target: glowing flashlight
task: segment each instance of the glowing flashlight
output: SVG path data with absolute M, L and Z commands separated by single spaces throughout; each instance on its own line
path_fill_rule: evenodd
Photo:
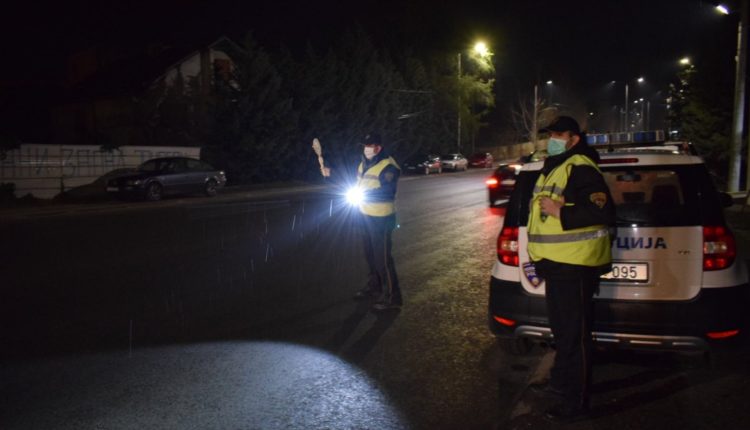
M 345 196 L 350 205 L 357 206 L 364 201 L 364 191 L 360 188 L 358 186 L 354 186 L 347 190 Z

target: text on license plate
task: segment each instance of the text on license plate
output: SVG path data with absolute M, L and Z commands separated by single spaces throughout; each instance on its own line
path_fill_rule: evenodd
M 612 267 L 612 271 L 601 276 L 602 279 L 626 281 L 648 281 L 649 277 L 649 268 L 647 263 L 613 263 Z

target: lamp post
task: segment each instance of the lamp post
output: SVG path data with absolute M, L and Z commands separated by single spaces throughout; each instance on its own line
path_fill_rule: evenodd
M 538 133 L 539 125 L 538 127 L 539 115 L 539 105 L 538 88 L 538 84 L 535 84 L 534 87 L 533 112 L 532 113 L 532 127 L 530 135 L 531 139 L 535 146 L 536 146 L 538 138 Z M 547 80 L 545 85 L 549 86 L 553 85 L 553 80 Z
M 624 122 L 625 132 L 629 131 L 629 117 L 628 119 L 629 111 L 629 85 L 627 81 L 625 83 L 625 104 L 624 102 L 625 110 L 625 115 Z M 646 80 L 642 77 L 640 77 L 635 80 L 639 83 L 642 83 Z
M 461 88 L 462 66 L 462 53 L 458 51 L 457 58 L 457 80 L 458 84 L 457 109 L 457 151 L 461 153 Z M 473 52 L 481 58 L 489 58 L 492 54 L 486 44 L 481 41 L 474 43 Z
M 740 178 L 742 151 L 742 135 L 744 126 L 745 116 L 746 55 L 747 47 L 745 31 L 747 27 L 748 4 L 747 0 L 742 0 L 737 33 L 737 45 L 735 77 L 734 111 L 733 116 L 731 149 L 730 147 L 729 161 L 728 191 L 739 191 L 740 185 Z M 717 10 L 725 15 L 729 13 L 728 9 L 722 5 L 718 5 Z M 746 184 L 746 188 L 750 188 L 750 170 L 747 174 Z M 750 168 L 750 156 L 747 163 Z

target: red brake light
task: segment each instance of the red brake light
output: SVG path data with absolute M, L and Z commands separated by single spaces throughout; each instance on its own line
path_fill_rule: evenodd
M 718 332 L 708 332 L 706 336 L 712 339 L 724 339 L 738 335 L 740 331 L 737 329 L 733 329 L 735 330 L 730 330 Z
M 637 158 L 604 158 L 606 159 L 601 159 L 598 163 L 599 165 L 606 164 L 619 164 L 634 163 L 638 163 L 639 159 Z
M 491 188 L 496 188 L 499 183 L 498 179 L 494 177 L 490 177 L 485 181 L 488 187 Z
M 703 226 L 703 270 L 708 271 L 725 269 L 733 264 L 736 256 L 736 246 L 734 238 L 731 232 L 725 226 Z
M 510 327 L 516 325 L 516 321 L 514 320 L 509 319 L 494 315 L 493 316 L 494 320 L 503 325 Z
M 503 264 L 511 266 L 519 266 L 518 245 L 518 227 L 504 227 L 498 237 L 497 244 L 497 250 L 498 260 Z

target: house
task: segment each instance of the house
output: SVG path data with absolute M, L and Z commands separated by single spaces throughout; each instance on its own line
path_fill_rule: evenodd
M 51 116 L 53 142 L 58 144 L 95 145 L 107 148 L 134 145 L 198 146 L 202 144 L 190 128 L 202 126 L 195 113 L 202 110 L 210 100 L 219 82 L 232 84 L 233 63 L 230 56 L 231 51 L 243 49 L 226 37 L 220 37 L 208 43 L 190 42 L 151 44 L 145 48 L 133 50 L 97 48 L 81 51 L 70 57 L 67 69 L 66 95 L 64 102 L 53 108 Z

